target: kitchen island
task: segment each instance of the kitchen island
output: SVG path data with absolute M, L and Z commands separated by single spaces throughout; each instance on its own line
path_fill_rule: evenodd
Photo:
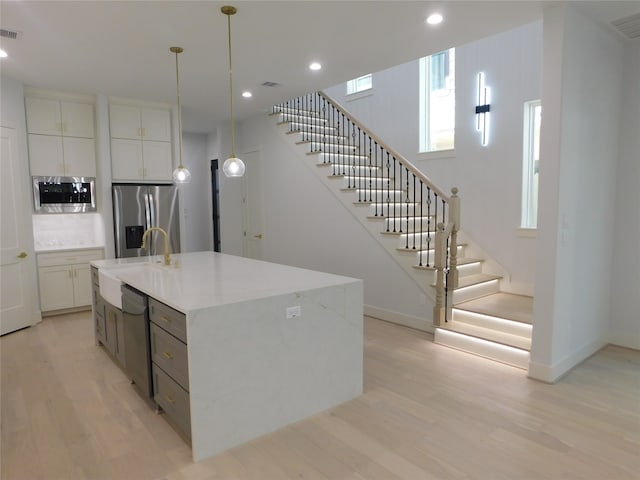
M 149 257 L 93 261 L 92 265 L 116 276 L 124 283 L 148 295 L 152 301 L 181 313 L 186 321 L 186 353 L 188 366 L 187 397 L 190 408 L 190 435 L 194 462 L 200 460 L 356 397 L 362 393 L 363 353 L 363 326 L 362 281 L 334 275 L 212 252 L 198 252 L 173 255 L 170 267 L 159 263 L 162 257 Z

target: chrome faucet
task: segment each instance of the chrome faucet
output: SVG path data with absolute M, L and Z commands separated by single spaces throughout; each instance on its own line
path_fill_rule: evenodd
M 142 237 L 142 241 L 141 248 L 146 250 L 146 238 L 149 233 L 153 231 L 157 231 L 161 232 L 164 236 L 164 264 L 168 266 L 171 264 L 171 260 L 170 256 L 168 235 L 166 231 L 159 227 L 152 227 L 147 229 L 144 233 Z

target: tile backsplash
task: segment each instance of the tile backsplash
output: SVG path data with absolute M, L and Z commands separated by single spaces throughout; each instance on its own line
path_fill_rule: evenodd
M 34 246 L 36 251 L 75 248 L 100 247 L 105 245 L 104 227 L 99 214 L 86 213 L 82 214 L 57 214 L 33 215 Z

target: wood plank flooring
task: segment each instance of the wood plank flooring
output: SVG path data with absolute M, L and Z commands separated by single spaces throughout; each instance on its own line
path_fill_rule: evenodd
M 580 365 L 555 386 L 527 379 L 521 370 L 433 344 L 429 334 L 371 319 L 365 318 L 365 393 L 357 399 L 194 465 L 189 448 L 161 417 L 156 415 L 135 393 L 125 377 L 101 348 L 94 345 L 89 312 L 47 318 L 39 325 L 1 338 L 1 478 L 7 480 L 72 479 L 261 480 L 278 479 L 392 480 L 453 479 L 494 480 L 640 479 L 640 352 L 610 346 Z

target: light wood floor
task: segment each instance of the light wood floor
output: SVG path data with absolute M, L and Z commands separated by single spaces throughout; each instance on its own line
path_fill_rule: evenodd
M 476 480 L 565 479 L 618 480 L 640 478 L 640 353 L 610 346 L 582 364 L 556 385 L 548 385 L 527 379 L 522 371 L 433 344 L 430 335 L 368 318 L 365 324 L 365 393 L 360 398 L 194 465 L 188 447 L 172 429 L 137 396 L 119 369 L 93 341 L 89 313 L 47 318 L 39 325 L 1 338 L 2 480 L 97 479 L 224 479 L 259 480 L 316 479 L 369 480 L 472 479 Z

